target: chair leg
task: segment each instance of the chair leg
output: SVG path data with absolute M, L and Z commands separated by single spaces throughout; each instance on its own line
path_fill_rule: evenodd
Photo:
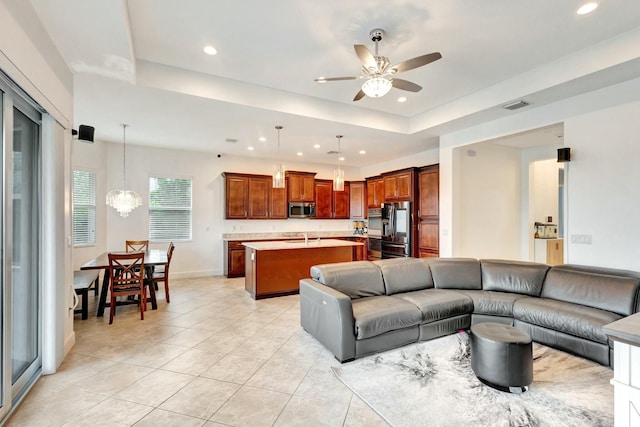
M 167 276 L 165 279 L 165 290 L 166 302 L 169 303 L 170 303 L 169 286 L 169 280 Z
M 112 324 L 115 313 L 116 303 L 116 298 L 112 296 L 110 299 L 110 313 L 109 324 Z
M 143 287 L 140 297 L 141 297 L 140 312 L 141 316 L 141 320 L 144 320 L 144 312 L 146 309 L 146 291 L 143 285 Z

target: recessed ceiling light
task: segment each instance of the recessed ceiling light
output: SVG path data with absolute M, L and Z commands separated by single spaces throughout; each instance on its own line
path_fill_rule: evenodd
M 318 144 L 314 144 L 314 146 L 312 146 L 316 149 L 319 149 L 320 147 L 320 145 Z
M 576 13 L 580 15 L 584 15 L 593 12 L 598 6 L 598 4 L 594 2 L 590 2 L 585 4 L 578 9 Z
M 344 161 L 346 159 L 344 157 L 340 157 L 339 159 L 340 161 Z
M 250 151 L 253 151 L 254 149 L 254 147 L 250 146 L 246 148 Z
M 266 140 L 266 138 L 264 137 L 260 137 L 259 140 L 261 142 L 265 142 Z
M 321 83 L 325 83 L 327 82 L 326 77 L 322 76 L 321 76 L 316 79 L 316 82 Z
M 216 55 L 217 53 L 217 49 L 214 47 L 210 45 L 208 45 L 203 48 L 204 52 L 209 55 Z
M 400 103 L 403 103 L 407 101 L 407 98 L 403 96 L 403 97 L 398 98 L 398 100 L 396 100 Z
M 301 152 L 297 152 L 298 157 L 299 156 L 302 156 L 304 154 Z
M 365 150 L 361 150 L 360 149 L 359 154 L 366 154 L 366 151 Z

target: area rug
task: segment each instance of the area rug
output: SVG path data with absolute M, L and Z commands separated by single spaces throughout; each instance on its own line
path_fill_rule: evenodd
M 456 334 L 382 353 L 347 363 L 332 369 L 339 379 L 393 427 L 458 426 L 580 426 L 613 426 L 613 387 L 609 382 L 613 375 L 613 371 L 596 363 L 535 343 L 533 347 L 534 367 L 534 381 L 526 392 L 519 394 L 504 393 L 481 383 L 471 369 L 468 333 Z

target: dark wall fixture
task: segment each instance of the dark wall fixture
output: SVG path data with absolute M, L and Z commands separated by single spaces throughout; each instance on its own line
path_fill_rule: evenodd
M 570 157 L 570 150 L 569 146 L 564 148 L 558 148 L 557 153 L 557 162 L 568 162 L 571 160 Z
M 72 135 L 78 137 L 77 139 L 84 142 L 90 143 L 94 143 L 94 136 L 95 128 L 92 126 L 84 125 L 80 125 L 78 130 L 72 129 Z

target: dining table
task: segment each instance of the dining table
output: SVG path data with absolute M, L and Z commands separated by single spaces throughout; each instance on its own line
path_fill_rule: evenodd
M 104 275 L 100 292 L 100 296 L 97 311 L 97 317 L 103 317 L 105 308 L 111 306 L 107 301 L 107 297 L 110 285 L 109 262 L 108 253 L 117 254 L 124 254 L 127 252 L 121 251 L 112 251 L 103 253 L 82 265 L 79 270 L 104 270 Z M 144 268 L 148 271 L 149 267 L 168 265 L 168 259 L 166 250 L 156 249 L 151 249 L 144 252 Z M 157 309 L 157 304 L 155 298 L 152 298 L 152 309 Z

